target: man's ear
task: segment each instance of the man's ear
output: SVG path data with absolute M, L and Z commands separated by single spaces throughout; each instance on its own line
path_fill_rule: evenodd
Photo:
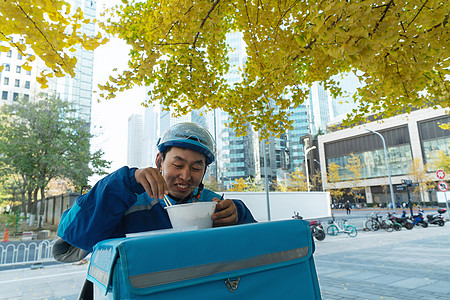
M 162 169 L 162 161 L 163 161 L 161 153 L 158 153 L 156 158 L 155 163 L 159 171 L 163 170 Z

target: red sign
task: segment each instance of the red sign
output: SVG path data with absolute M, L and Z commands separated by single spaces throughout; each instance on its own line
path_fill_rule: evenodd
M 436 175 L 438 179 L 443 180 L 445 178 L 446 174 L 444 170 L 440 169 L 436 171 Z
M 447 182 L 443 181 L 439 181 L 441 182 L 438 182 L 438 187 L 437 185 L 438 190 L 442 192 L 446 192 L 448 190 L 448 186 Z

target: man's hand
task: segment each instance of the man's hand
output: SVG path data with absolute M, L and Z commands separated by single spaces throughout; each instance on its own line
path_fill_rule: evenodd
M 213 201 L 217 203 L 216 208 L 217 212 L 212 215 L 213 222 L 213 226 L 216 227 L 222 226 L 233 225 L 237 223 L 238 219 L 237 211 L 236 207 L 234 203 L 231 199 L 219 200 L 218 198 L 214 198 Z
M 168 194 L 168 190 L 166 182 L 157 168 L 148 167 L 144 169 L 137 169 L 135 172 L 135 177 L 136 181 L 142 185 L 149 196 L 154 199 L 163 199 L 164 194 Z

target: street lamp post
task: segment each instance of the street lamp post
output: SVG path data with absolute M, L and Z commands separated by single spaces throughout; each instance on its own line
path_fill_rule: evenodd
M 321 172 L 322 170 L 321 163 L 317 160 L 315 159 L 313 160 L 319 165 L 320 169 Z M 322 191 L 325 191 L 323 181 L 322 183 Z
M 310 192 L 310 188 L 309 175 L 308 167 L 307 156 L 310 151 L 316 149 L 316 146 L 311 146 L 313 147 L 308 148 L 305 146 L 304 156 L 305 158 L 305 166 L 306 174 L 307 184 L 307 188 L 308 192 Z
M 368 129 L 366 128 L 367 131 L 377 134 L 382 140 L 384 151 L 385 158 L 387 170 L 387 172 L 389 180 L 390 191 L 392 207 L 393 207 L 393 212 L 396 213 L 396 207 L 394 197 L 394 193 L 392 184 L 391 175 L 388 158 L 387 150 L 385 140 L 383 136 L 379 133 L 370 129 Z
M 264 162 L 264 167 L 265 183 L 266 197 L 267 209 L 268 221 L 271 221 L 270 206 L 269 190 L 268 177 L 267 165 L 266 150 L 267 139 L 263 141 L 264 149 L 263 153 L 264 157 L 263 156 Z

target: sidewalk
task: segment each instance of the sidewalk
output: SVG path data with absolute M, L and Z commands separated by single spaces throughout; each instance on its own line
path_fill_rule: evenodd
M 357 238 L 351 238 L 345 235 L 340 235 L 336 237 L 328 236 L 322 241 L 315 241 L 316 247 L 315 258 L 322 294 L 324 300 L 351 299 L 385 299 L 406 300 L 415 299 L 438 300 L 450 299 L 450 222 L 443 227 L 431 226 L 425 229 L 416 227 L 412 230 L 405 230 L 389 233 L 384 231 L 372 232 L 358 232 Z M 0 299 L 26 300 L 31 299 L 64 299 L 68 300 L 77 298 L 85 279 L 88 265 L 57 264 L 34 270 L 29 268 L 0 271 Z
M 28 268 L 0 271 L 0 287 L 1 285 L 0 299 L 16 300 L 41 299 L 46 299 L 50 300 L 55 299 L 76 300 L 86 277 L 87 269 L 87 264 L 83 265 L 59 264 L 58 265 L 46 266 L 44 268 L 32 270 Z
M 372 232 L 359 232 L 357 238 L 351 238 L 345 235 L 335 237 L 327 236 L 323 242 L 316 242 L 315 258 L 322 294 L 324 300 L 335 299 L 392 299 L 405 300 L 416 299 L 439 300 L 450 299 L 450 224 L 448 223 L 443 227 L 431 226 L 425 229 L 416 227 L 412 230 L 405 230 L 388 233 L 384 231 Z

